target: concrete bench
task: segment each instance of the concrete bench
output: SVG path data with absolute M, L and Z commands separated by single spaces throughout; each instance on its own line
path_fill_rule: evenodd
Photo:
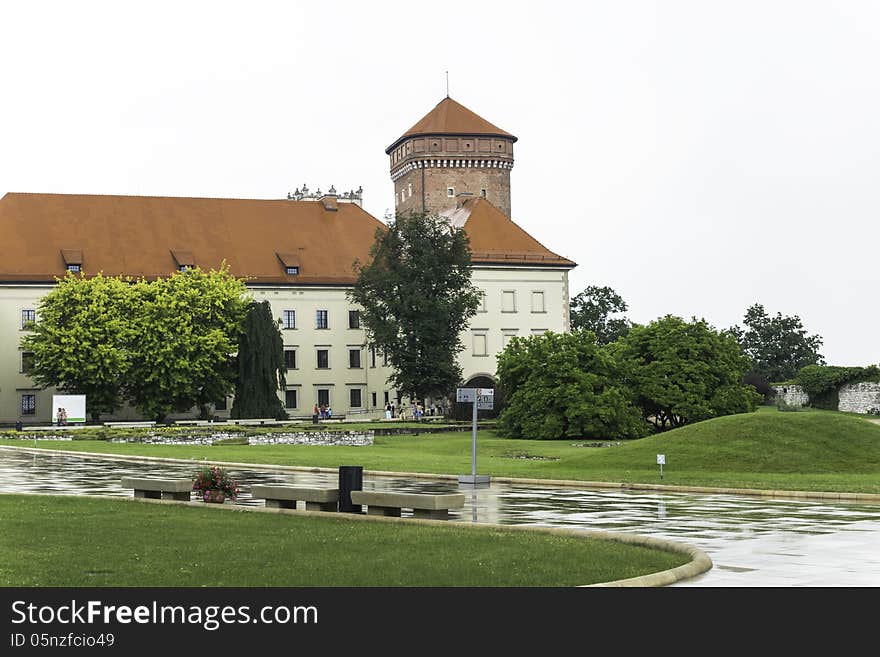
M 280 508 L 295 509 L 298 501 L 304 501 L 306 510 L 336 511 L 339 497 L 339 490 L 335 488 L 313 488 L 282 486 L 254 485 L 251 490 L 252 497 L 266 499 L 266 508 Z
M 183 425 L 204 426 L 210 424 L 211 422 L 207 420 L 175 420 L 175 425 Z
M 110 427 L 123 428 L 150 427 L 155 426 L 156 422 L 155 421 L 137 422 L 126 422 L 120 421 L 118 422 L 103 422 L 104 426 Z
M 463 508 L 465 500 L 465 495 L 460 493 L 438 494 L 397 493 L 385 491 L 351 491 L 351 499 L 353 504 L 368 505 L 368 515 L 376 515 L 400 517 L 402 508 L 412 509 L 415 518 L 448 519 L 448 509 Z
M 127 478 L 122 478 L 121 483 L 122 488 L 134 488 L 134 498 L 167 499 L 182 501 L 190 501 L 193 482 L 188 479 L 165 480 L 159 479 Z
M 266 418 L 262 419 L 231 419 L 226 422 L 231 424 L 242 425 L 274 425 L 279 423 L 279 421 L 275 419 L 271 418 Z

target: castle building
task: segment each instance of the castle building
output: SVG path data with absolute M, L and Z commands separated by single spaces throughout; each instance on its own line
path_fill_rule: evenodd
M 281 326 L 287 367 L 287 389 L 278 393 L 291 417 L 309 417 L 315 403 L 331 405 L 336 416 L 371 417 L 402 396 L 387 383 L 391 372 L 383 355 L 367 345 L 357 309 L 346 297 L 355 280 L 352 263 L 367 260 L 376 229 L 384 224 L 362 208 L 362 189 L 337 194 L 336 190 L 310 192 L 305 185 L 285 199 L 273 200 L 9 193 L 0 198 L 0 238 L 5 256 L 0 264 L 0 424 L 52 422 L 52 389 L 38 389 L 27 373 L 31 356 L 19 346 L 30 322 L 39 321 L 39 301 L 66 272 L 152 279 L 192 266 L 217 270 L 225 260 L 234 276 L 248 278 L 247 286 L 256 301 L 268 301 Z M 487 385 L 495 378 L 496 356 L 512 337 L 569 329 L 568 273 L 576 264 L 546 248 L 510 219 L 510 177 L 514 138 L 448 97 L 388 148 L 398 211 L 416 210 L 439 214 L 468 234 L 472 251 L 474 284 L 483 291 L 483 305 L 462 336 L 465 349 L 459 354 L 465 383 Z M 231 398 L 215 402 L 216 415 L 227 417 Z M 108 419 L 138 419 L 136 411 L 127 407 Z

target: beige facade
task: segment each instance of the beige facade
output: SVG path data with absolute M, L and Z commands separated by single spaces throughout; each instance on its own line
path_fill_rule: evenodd
M 357 320 L 349 315 L 359 309 L 346 298 L 347 286 L 304 287 L 260 286 L 249 289 L 256 301 L 269 301 L 275 317 L 280 320 L 285 351 L 295 352 L 287 377 L 287 391 L 278 393 L 291 417 L 309 417 L 316 402 L 326 399 L 336 415 L 375 417 L 381 414 L 387 400 L 396 401 L 398 393 L 387 381 L 391 371 L 382 355 L 366 346 L 364 329 L 351 327 Z M 568 329 L 568 292 L 567 269 L 482 266 L 473 269 L 473 284 L 484 293 L 484 304 L 461 336 L 464 348 L 459 357 L 464 382 L 478 376 L 495 377 L 497 355 L 512 336 L 524 337 L 547 330 L 560 332 Z M 10 424 L 20 421 L 25 425 L 51 422 L 53 418 L 52 397 L 54 389 L 40 390 L 22 370 L 21 338 L 26 332 L 22 320 L 34 312 L 38 321 L 39 299 L 52 288 L 47 285 L 0 285 L 0 424 Z M 125 408 L 104 420 L 140 419 L 135 409 Z M 228 417 L 233 400 L 229 398 L 226 410 L 216 410 L 219 417 Z M 33 413 L 25 412 L 33 399 Z

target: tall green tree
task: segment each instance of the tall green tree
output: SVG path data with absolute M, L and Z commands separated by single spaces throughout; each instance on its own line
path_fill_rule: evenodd
M 499 356 L 497 373 L 500 387 L 504 390 L 507 402 L 498 422 L 501 435 L 514 438 L 551 439 L 579 437 L 608 439 L 637 438 L 647 435 L 649 428 L 634 403 L 634 394 L 622 382 L 619 367 L 610 349 L 597 344 L 594 334 L 588 331 L 578 331 L 568 334 L 546 333 L 540 336 L 513 339 Z
M 277 321 L 273 318 L 269 301 L 249 303 L 243 331 L 239 339 L 237 359 L 238 371 L 235 388 L 235 397 L 231 411 L 232 418 L 266 418 L 287 419 L 287 414 L 277 392 L 284 389 L 286 384 L 286 369 L 284 359 L 283 340 Z
M 135 341 L 131 346 L 131 363 L 125 388 L 127 397 L 143 415 L 161 421 L 172 411 L 183 412 L 195 406 L 203 407 L 234 392 L 234 358 L 249 299 L 244 282 L 232 276 L 224 262 L 219 270 L 204 271 L 198 268 L 173 273 L 171 277 L 148 282 L 141 280 L 132 288 L 138 305 L 132 319 Z
M 747 309 L 743 321 L 745 328 L 734 326 L 731 331 L 753 363 L 753 370 L 769 381 L 781 382 L 792 379 L 800 369 L 808 365 L 825 365 L 824 357 L 818 352 L 824 342 L 820 335 L 808 335 L 799 316 L 783 316 L 780 312 L 774 317 L 768 316 L 762 304 L 755 304 Z
M 637 396 L 637 402 L 646 418 L 662 430 L 718 416 L 754 410 L 761 397 L 752 386 L 743 384 L 743 378 L 750 366 L 749 359 L 742 352 L 735 338 L 727 332 L 718 332 L 704 320 L 686 321 L 678 317 L 668 315 L 645 326 L 634 326 L 624 339 L 610 346 L 615 352 L 624 368 L 625 376 Z
M 130 346 L 133 340 L 131 318 L 136 308 L 130 284 L 120 278 L 104 277 L 100 273 L 90 278 L 69 273 L 41 299 L 38 311 L 38 321 L 21 341 L 21 350 L 33 353 L 31 377 L 41 387 L 55 387 L 67 393 L 86 395 L 87 408 L 95 422 L 102 413 L 111 413 L 121 406 L 123 385 L 129 369 L 131 357 Z
M 626 311 L 628 307 L 622 297 L 609 287 L 588 286 L 585 290 L 573 298 L 570 302 L 570 317 L 572 330 L 588 330 L 594 333 L 599 344 L 607 344 L 614 342 L 628 333 L 633 324 L 625 317 L 612 317 Z
M 471 263 L 469 242 L 465 233 L 440 218 L 421 213 L 410 213 L 405 215 L 398 214 L 388 227 L 377 229 L 369 263 L 356 263 L 357 282 L 347 296 L 362 307 L 361 316 L 368 340 L 386 353 L 393 372 L 390 379 L 397 388 L 418 399 L 428 396 L 449 395 L 462 378 L 456 357 L 463 347 L 459 336 L 479 307 L 481 293 L 471 284 Z

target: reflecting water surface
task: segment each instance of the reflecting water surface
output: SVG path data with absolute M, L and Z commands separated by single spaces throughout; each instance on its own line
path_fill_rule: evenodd
M 364 475 L 364 489 L 421 492 L 465 492 L 466 507 L 451 514 L 452 519 L 463 521 L 570 527 L 638 533 L 683 541 L 706 550 L 716 566 L 708 573 L 680 585 L 737 586 L 880 586 L 880 504 L 792 500 L 723 495 L 596 490 L 494 483 L 486 488 L 459 487 L 456 482 Z M 132 497 L 132 490 L 120 488 L 121 477 L 189 478 L 199 462 L 160 463 L 31 453 L 0 449 L 0 491 L 63 494 L 94 494 Z M 335 487 L 339 481 L 336 473 L 306 473 L 254 468 L 229 470 L 242 489 L 237 505 L 264 506 L 263 500 L 253 498 L 249 492 L 254 484 L 280 484 Z

